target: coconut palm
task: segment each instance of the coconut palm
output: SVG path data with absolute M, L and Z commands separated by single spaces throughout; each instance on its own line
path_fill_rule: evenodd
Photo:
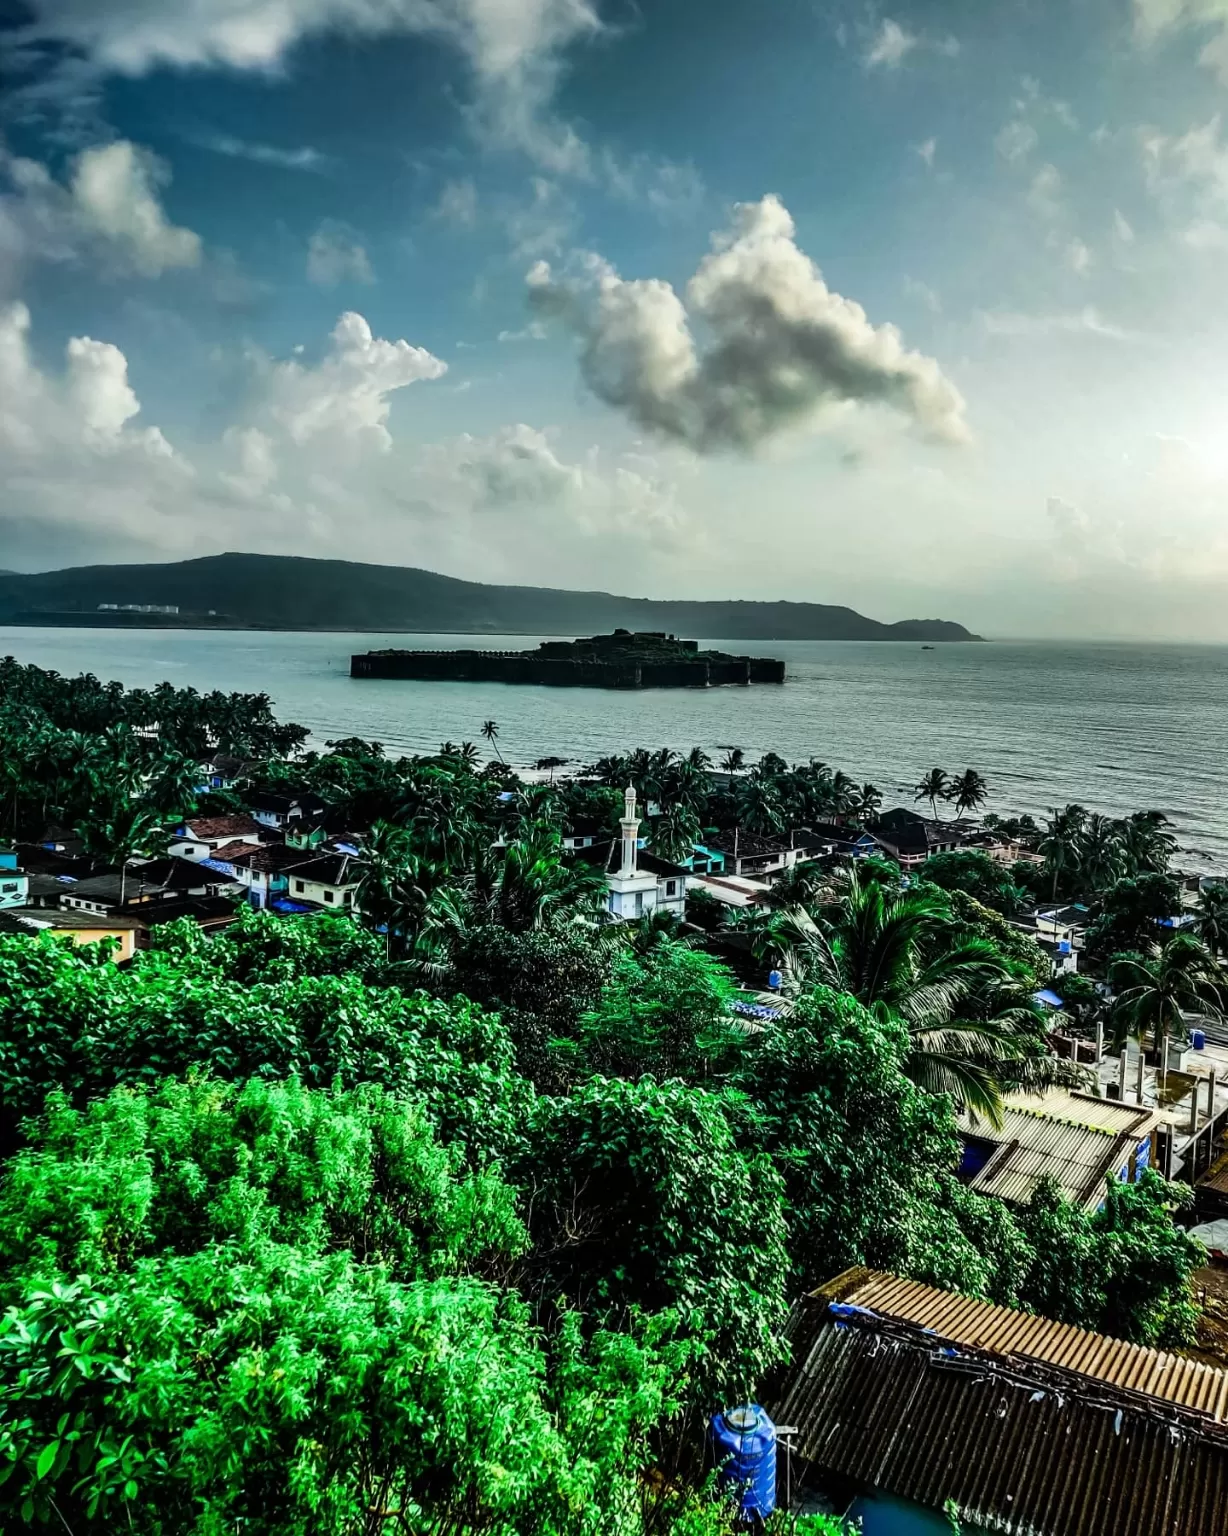
M 1081 882 L 1089 892 L 1099 892 L 1111 886 L 1124 872 L 1125 863 L 1120 823 L 1097 812 L 1087 817 L 1081 829 L 1078 850 L 1078 865 Z
M 1147 873 L 1165 874 L 1177 847 L 1176 839 L 1167 829 L 1168 819 L 1157 810 L 1135 812 L 1119 825 L 1122 858 L 1125 872 L 1132 875 Z
M 859 823 L 864 824 L 873 820 L 882 806 L 883 796 L 876 786 L 867 782 L 853 795 L 850 811 Z
M 732 747 L 727 750 L 725 755 L 721 760 L 720 767 L 726 774 L 735 775 L 742 771 L 745 761 L 744 751 L 739 747 Z
M 1213 955 L 1218 957 L 1228 949 L 1228 884 L 1215 882 L 1200 889 L 1198 901 L 1198 916 L 1196 920 L 1196 932 Z
M 553 785 L 555 770 L 567 766 L 569 760 L 556 756 L 545 756 L 535 761 L 534 765 L 535 771 L 549 771 L 549 783 Z
M 961 933 L 944 898 L 934 891 L 893 889 L 854 870 L 848 876 L 844 899 L 815 916 L 800 906 L 776 915 L 757 937 L 756 954 L 778 964 L 786 977 L 785 992 L 794 995 L 806 985 L 825 984 L 855 997 L 878 1016 L 899 1021 L 908 1031 L 911 1049 L 905 1066 L 909 1077 L 929 1092 L 950 1094 L 956 1102 L 1000 1125 L 1003 1082 L 1062 1076 L 1055 1058 L 1044 1060 L 1041 1023 L 1001 953 L 989 941 Z
M 651 835 L 652 850 L 663 858 L 675 862 L 690 858 L 702 833 L 702 827 L 694 811 L 681 801 L 670 805 L 652 822 Z
M 500 762 L 505 761 L 498 745 L 499 728 L 497 722 L 492 719 L 488 719 L 482 724 L 480 733 L 487 741 L 496 754 Z
M 1184 1039 L 1186 1030 L 1184 1013 L 1195 1013 L 1217 1019 L 1223 1014 L 1223 978 L 1208 947 L 1196 936 L 1185 933 L 1174 936 L 1157 955 L 1145 958 L 1122 957 L 1112 965 L 1110 977 L 1116 996 L 1112 1016 L 1116 1031 L 1115 1049 L 1121 1050 L 1128 1036 L 1157 1046 L 1165 1036 Z
M 161 833 L 158 817 L 154 812 L 135 803 L 122 801 L 114 804 L 100 815 L 79 826 L 76 830 L 88 853 L 112 861 L 118 865 L 120 878 L 119 905 L 123 905 L 126 898 L 126 884 L 127 866 L 134 853 L 151 850 L 158 845 L 165 847 L 165 840 Z
M 684 761 L 692 769 L 700 773 L 706 773 L 711 767 L 712 761 L 710 757 L 701 747 L 695 746 L 689 751 Z
M 1046 871 L 1052 878 L 1052 899 L 1056 900 L 1059 883 L 1078 872 L 1082 848 L 1082 831 L 1087 818 L 1087 811 L 1078 804 L 1068 804 L 1062 811 L 1052 807 L 1038 847 L 1046 862 Z
M 772 780 L 749 776 L 736 781 L 734 788 L 734 806 L 738 825 L 760 835 L 773 835 L 783 830 L 785 818 L 779 795 Z
M 949 780 L 946 770 L 939 768 L 932 768 L 923 777 L 915 787 L 914 802 L 928 800 L 930 804 L 933 818 L 937 821 L 937 801 L 947 797 Z
M 988 799 L 989 791 L 986 782 L 976 770 L 969 768 L 949 782 L 946 792 L 946 798 L 954 803 L 957 816 L 976 812 Z

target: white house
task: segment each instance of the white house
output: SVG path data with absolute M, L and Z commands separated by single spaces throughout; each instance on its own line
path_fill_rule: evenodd
M 287 871 L 287 897 L 293 902 L 307 903 L 328 909 L 353 911 L 363 870 L 362 864 L 350 856 L 342 854 L 323 854 L 309 859 Z
M 261 827 L 251 816 L 244 814 L 195 818 L 186 821 L 168 843 L 168 854 L 199 862 L 209 859 L 218 848 L 237 842 L 259 847 L 261 841 Z

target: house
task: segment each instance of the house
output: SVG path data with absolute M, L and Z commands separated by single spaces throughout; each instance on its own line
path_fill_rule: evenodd
M 238 841 L 257 846 L 262 842 L 262 829 L 252 816 L 245 814 L 232 814 L 223 816 L 192 818 L 183 823 L 167 845 L 170 855 L 197 861 L 209 860 L 215 850 L 229 843 Z
M 673 912 L 680 917 L 685 916 L 687 869 L 639 848 L 640 822 L 636 814 L 636 790 L 628 786 L 624 798 L 624 814 L 620 824 L 621 836 L 617 841 L 609 840 L 581 850 L 577 856 L 600 865 L 605 871 L 610 914 L 621 920 L 634 920 L 660 910 Z
M 723 873 L 741 877 L 761 878 L 790 868 L 811 856 L 811 838 L 808 831 L 796 831 L 788 837 L 772 837 L 753 834 L 739 828 L 729 831 L 719 831 L 707 837 L 708 848 L 723 856 Z
M 1152 1110 L 1056 1088 L 1043 1095 L 1012 1094 L 1005 1096 L 1002 1127 L 997 1128 L 964 1112 L 958 1116 L 964 1148 L 958 1174 L 973 1190 L 1021 1207 L 1028 1204 L 1042 1180 L 1053 1179 L 1069 1202 L 1091 1212 L 1104 1203 L 1106 1178 L 1134 1181 L 1155 1161 L 1155 1134 L 1161 1120 Z
M 200 779 L 196 787 L 199 793 L 220 790 L 229 790 L 253 765 L 248 761 L 225 752 L 219 752 L 199 764 Z
M 233 898 L 221 894 L 201 895 L 171 895 L 163 900 L 125 909 L 125 915 L 135 923 L 135 945 L 137 949 L 147 949 L 155 930 L 164 924 L 186 918 L 193 922 L 208 936 L 230 925 L 237 919 L 238 911 Z
M 870 829 L 881 848 L 891 855 L 904 870 L 915 869 L 935 855 L 953 851 L 965 845 L 970 829 L 959 822 L 946 822 L 925 818 L 906 808 L 896 808 L 880 817 Z
M 62 910 L 79 911 L 103 917 L 118 908 L 163 899 L 168 893 L 166 886 L 143 880 L 136 867 L 131 867 L 122 878 L 118 871 L 89 877 L 65 886 L 60 897 L 59 905 Z
M 709 847 L 704 844 L 696 843 L 691 854 L 677 861 L 694 876 L 715 875 L 723 874 L 725 867 L 725 855 L 717 849 Z
M 287 872 L 288 898 L 291 903 L 320 907 L 331 910 L 353 910 L 364 867 L 360 861 L 349 855 L 325 853 L 305 859 Z
M 0 933 L 24 934 L 35 936 L 43 932 L 65 935 L 75 946 L 106 940 L 115 941 L 114 960 L 123 961 L 132 959 L 138 925 L 132 918 L 53 908 L 26 908 L 0 909 Z
M 26 905 L 28 901 L 29 885 L 27 874 L 20 866 L 16 849 L 11 847 L 0 847 L 0 908 L 6 908 Z
M 277 830 L 283 830 L 289 825 L 302 819 L 314 817 L 326 809 L 326 803 L 317 795 L 309 791 L 289 793 L 267 791 L 256 793 L 246 797 L 253 817 L 262 826 Z
M 791 1427 L 777 1465 L 807 1508 L 820 1504 L 863 1521 L 864 1536 L 914 1536 L 953 1529 L 1006 1536 L 1222 1536 L 1228 1504 L 1228 1372 L 1207 1364 L 859 1267 L 848 1270 L 795 1305 L 787 1327 L 793 1361 L 762 1399 L 773 1421 Z
M 821 822 L 813 825 L 809 830 L 809 839 L 816 855 L 861 858 L 882 851 L 879 841 L 870 833 L 859 827 Z
M 609 841 L 610 834 L 600 822 L 590 818 L 575 817 L 563 832 L 561 840 L 563 848 L 572 852 L 576 852 Z
M 314 849 L 291 846 L 289 842 L 254 847 L 234 843 L 214 856 L 216 860 L 224 856 L 235 880 L 247 893 L 250 904 L 257 908 L 269 906 L 277 899 L 289 895 L 289 873 L 320 862 Z

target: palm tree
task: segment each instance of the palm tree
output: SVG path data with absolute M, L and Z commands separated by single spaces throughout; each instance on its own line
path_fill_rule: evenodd
M 1176 838 L 1167 830 L 1168 819 L 1157 810 L 1135 812 L 1119 825 L 1122 856 L 1126 872 L 1133 875 L 1144 873 L 1166 873 L 1177 846 Z
M 1222 977 L 1206 944 L 1190 933 L 1175 935 L 1158 955 L 1144 959 L 1121 957 L 1111 968 L 1110 979 L 1117 994 L 1112 1015 L 1118 1033 L 1114 1049 L 1121 1050 L 1128 1035 L 1142 1043 L 1148 1038 L 1157 1047 L 1164 1037 L 1185 1038 L 1185 1012 L 1194 1012 L 1217 1019 L 1223 1015 Z
M 1063 1065 L 1044 1057 L 1041 1023 L 1002 955 L 989 941 L 960 932 L 940 892 L 893 889 L 854 870 L 848 876 L 845 898 L 833 908 L 820 909 L 819 921 L 801 906 L 777 914 L 760 934 L 755 953 L 778 962 L 786 978 L 786 991 L 795 995 L 805 985 L 824 984 L 851 995 L 880 1017 L 896 1020 L 908 1030 L 911 1048 L 904 1069 L 918 1085 L 933 1093 L 947 1093 L 972 1112 L 1001 1124 L 1002 1081 L 1026 1074 L 1034 1079 L 1064 1075 Z
M 1199 894 L 1199 913 L 1196 923 L 1196 930 L 1200 939 L 1204 942 L 1212 954 L 1218 957 L 1228 948 L 1228 884 L 1216 882 L 1203 887 Z
M 745 756 L 743 749 L 739 747 L 733 747 L 728 749 L 720 764 L 721 769 L 727 774 L 734 775 L 740 773 L 744 766 Z
M 1116 881 L 1123 872 L 1124 862 L 1120 824 L 1099 813 L 1094 813 L 1086 818 L 1081 831 L 1078 854 L 1080 879 L 1089 892 L 1098 892 L 1106 889 Z
M 781 832 L 784 826 L 784 813 L 776 788 L 771 780 L 749 776 L 736 781 L 734 788 L 734 801 L 737 824 L 754 833 L 769 835 Z
M 670 805 L 652 823 L 651 836 L 652 850 L 663 858 L 675 862 L 690 858 L 702 833 L 702 827 L 694 811 L 684 803 L 677 802 Z
M 933 818 L 937 821 L 937 800 L 947 798 L 949 777 L 945 769 L 933 768 L 924 775 L 915 788 L 914 801 L 929 800 Z
M 480 733 L 488 742 L 497 755 L 500 762 L 504 761 L 501 751 L 498 745 L 499 728 L 497 722 L 490 718 L 482 724 Z
M 876 786 L 867 782 L 854 795 L 850 810 L 859 823 L 864 824 L 873 820 L 882 806 L 883 796 Z
M 119 904 L 122 908 L 126 897 L 126 876 L 128 862 L 135 852 L 145 850 L 160 838 L 159 818 L 154 812 L 133 802 L 112 805 L 101 818 L 83 824 L 76 829 L 88 853 L 114 861 L 119 867 L 120 881 Z
M 692 769 L 700 773 L 706 773 L 711 767 L 711 758 L 702 748 L 695 746 L 689 751 L 684 761 Z
M 969 768 L 953 779 L 946 789 L 946 798 L 955 804 L 957 816 L 977 811 L 987 800 L 989 792 L 986 782 L 976 770 Z
M 1059 882 L 1065 876 L 1078 870 L 1082 845 L 1082 830 L 1087 818 L 1087 811 L 1078 804 L 1068 804 L 1062 811 L 1051 808 L 1046 826 L 1038 845 L 1039 851 L 1045 856 L 1047 872 L 1052 876 L 1052 899 L 1056 901 Z
M 569 760 L 556 756 L 547 756 L 539 759 L 533 764 L 536 771 L 549 771 L 549 783 L 553 784 L 555 771 L 559 768 L 567 766 Z

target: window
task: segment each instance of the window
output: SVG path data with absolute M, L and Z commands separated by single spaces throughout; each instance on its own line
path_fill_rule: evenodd
M 665 887 L 665 893 L 667 897 L 674 897 L 677 893 L 677 880 L 667 880 Z
M 343 904 L 350 905 L 352 901 L 352 891 L 346 890 L 343 894 Z
M 295 880 L 295 889 L 296 893 L 301 893 L 305 890 L 304 884 L 301 880 Z
M 335 900 L 335 894 L 330 890 L 324 890 L 324 900 L 328 903 L 333 903 Z

